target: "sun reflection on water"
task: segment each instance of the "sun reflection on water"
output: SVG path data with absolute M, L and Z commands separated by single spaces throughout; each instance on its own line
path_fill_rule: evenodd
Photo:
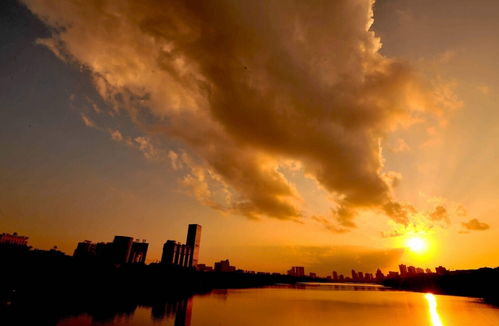
M 425 294 L 425 299 L 426 299 L 428 303 L 430 316 L 431 320 L 431 325 L 434 326 L 443 326 L 443 324 L 438 313 L 437 308 L 437 303 L 436 299 L 434 295 L 430 293 Z

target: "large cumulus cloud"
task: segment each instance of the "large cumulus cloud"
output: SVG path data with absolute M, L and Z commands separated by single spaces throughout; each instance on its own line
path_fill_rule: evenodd
M 298 162 L 306 174 L 316 179 L 333 197 L 332 212 L 342 229 L 355 226 L 354 218 L 360 209 L 378 209 L 404 225 L 412 208 L 394 200 L 392 190 L 397 174 L 384 172 L 380 143 L 387 134 L 418 119 L 428 112 L 440 110 L 431 92 L 423 86 L 408 65 L 380 54 L 381 42 L 370 28 L 373 21 L 373 0 L 296 1 L 155 1 L 92 0 L 88 1 L 23 0 L 28 8 L 53 28 L 52 38 L 39 41 L 53 50 L 61 59 L 80 64 L 91 72 L 98 92 L 118 110 L 126 110 L 132 119 L 146 131 L 177 140 L 185 148 L 174 157 L 185 157 L 182 164 L 187 167 L 186 183 L 200 190 L 199 195 L 216 208 L 253 217 L 266 216 L 283 219 L 299 219 L 303 216 L 300 193 L 282 172 L 283 162 Z M 219 184 L 224 196 L 216 196 L 212 184 Z

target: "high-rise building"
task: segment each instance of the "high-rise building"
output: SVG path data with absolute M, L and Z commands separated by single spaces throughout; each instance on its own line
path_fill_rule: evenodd
M 364 279 L 364 276 L 363 272 L 358 272 L 357 277 L 358 275 L 358 280 L 361 281 L 365 280 Z
M 400 274 L 401 276 L 405 276 L 407 273 L 407 266 L 403 264 L 400 264 L 399 266 Z
M 176 241 L 172 240 L 167 240 L 163 246 L 163 249 L 161 263 L 164 264 L 169 264 L 171 265 L 175 264 L 175 259 L 178 255 L 179 245 Z
M 336 271 L 333 271 L 332 276 L 333 274 L 333 280 L 336 281 L 338 280 L 338 275 Z
M 128 263 L 145 263 L 148 248 L 148 244 L 144 239 L 142 242 L 136 241 L 132 243 L 132 245 L 128 261 Z
M 132 237 L 122 236 L 115 236 L 113 242 L 113 252 L 112 259 L 113 263 L 118 264 L 123 264 L 128 263 L 132 247 L 133 239 Z
M 173 240 L 169 240 L 164 244 L 162 257 L 161 261 L 163 264 L 167 264 L 190 268 L 198 265 L 201 234 L 201 225 L 195 224 L 189 224 L 188 230 L 186 244 L 182 244 Z
M 352 279 L 352 280 L 356 281 L 358 280 L 358 276 L 356 271 L 354 270 L 351 271 Z
M 420 267 L 416 268 L 416 273 L 419 274 L 424 274 L 424 269 L 422 268 L 418 268 Z
M 430 268 L 426 268 L 425 272 L 427 273 L 425 274 L 432 274 L 432 272 Z
M 196 267 L 198 263 L 199 257 L 200 244 L 201 236 L 201 225 L 197 224 L 189 224 L 188 229 L 186 244 L 192 250 L 187 250 L 188 256 L 187 255 L 186 267 Z

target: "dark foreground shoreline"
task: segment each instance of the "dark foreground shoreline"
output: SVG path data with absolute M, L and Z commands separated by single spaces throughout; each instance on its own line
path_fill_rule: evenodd
M 199 272 L 195 270 L 159 264 L 134 264 L 118 266 L 94 259 L 87 260 L 77 259 L 56 252 L 19 250 L 14 252 L 0 250 L 0 260 L 2 264 L 0 270 L 0 325 L 55 325 L 62 318 L 83 313 L 87 313 L 97 320 L 110 320 L 116 313 L 132 311 L 138 306 L 148 306 L 153 307 L 163 304 L 174 304 L 185 301 L 191 295 L 207 293 L 215 289 L 244 288 L 267 286 L 279 283 L 293 283 L 311 280 L 307 278 L 298 278 L 279 274 L 234 272 L 230 273 L 212 272 Z
M 185 309 L 190 297 L 195 294 L 206 294 L 216 289 L 244 288 L 268 286 L 280 283 L 293 284 L 298 282 L 315 281 L 326 281 L 321 279 L 299 278 L 279 274 L 231 272 L 232 273 L 209 272 L 199 272 L 194 270 L 159 264 L 136 264 L 117 266 L 96 259 L 85 260 L 72 258 L 56 251 L 10 250 L 0 250 L 0 325 L 55 325 L 63 318 L 86 313 L 95 321 L 109 321 L 119 314 L 130 314 L 139 306 L 149 306 L 159 319 L 166 314 L 178 314 Z M 408 277 L 387 279 L 382 284 L 393 289 L 484 298 L 485 302 L 499 305 L 499 268 L 485 268 L 477 270 L 450 272 L 444 275 L 430 274 L 417 275 Z

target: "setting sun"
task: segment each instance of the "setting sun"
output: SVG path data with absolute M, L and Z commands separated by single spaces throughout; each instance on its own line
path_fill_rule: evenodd
M 412 252 L 419 253 L 423 253 L 427 248 L 427 242 L 423 238 L 417 237 L 412 237 L 407 240 L 406 245 Z

